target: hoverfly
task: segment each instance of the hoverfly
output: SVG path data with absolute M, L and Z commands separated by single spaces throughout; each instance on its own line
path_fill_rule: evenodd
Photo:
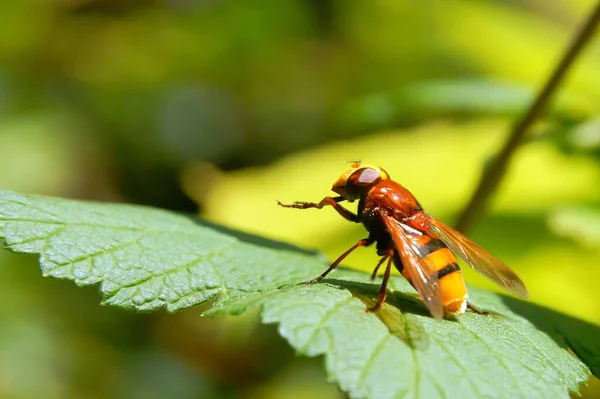
M 385 301 L 387 284 L 390 274 L 392 261 L 398 270 L 416 290 L 433 316 L 439 319 L 446 315 L 461 315 L 468 308 L 478 313 L 487 314 L 468 303 L 468 294 L 462 274 L 454 256 L 455 255 L 477 271 L 515 295 L 526 298 L 529 294 L 523 282 L 509 267 L 462 234 L 423 211 L 418 201 L 406 188 L 392 180 L 387 172 L 379 166 L 356 162 L 335 181 L 331 190 L 340 195 L 335 197 L 327 196 L 318 203 L 296 201 L 288 206 L 278 201 L 280 206 L 300 209 L 332 207 L 343 217 L 350 221 L 363 224 L 369 233 L 368 237 L 360 240 L 336 259 L 323 274 L 305 283 L 314 285 L 333 270 L 356 248 L 376 243 L 377 254 L 382 257 L 370 277 L 374 281 L 378 268 L 387 261 L 383 279 L 376 304 L 366 310 L 372 312 L 379 310 Z M 343 201 L 353 202 L 359 200 L 357 215 L 338 204 Z

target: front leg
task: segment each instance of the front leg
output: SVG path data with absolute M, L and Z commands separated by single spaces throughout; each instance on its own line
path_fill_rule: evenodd
M 360 240 L 354 245 L 337 258 L 326 271 L 316 278 L 305 282 L 307 284 L 316 284 L 325 277 L 340 264 L 342 260 L 343 260 L 352 252 L 358 247 L 371 245 L 374 241 L 370 238 Z
M 304 209 L 313 208 L 321 209 L 325 206 L 329 205 L 333 207 L 341 216 L 350 221 L 358 223 L 359 221 L 358 215 L 355 214 L 342 206 L 338 202 L 346 200 L 342 197 L 331 197 L 327 196 L 318 203 L 297 201 L 291 204 L 284 204 L 277 200 L 278 205 L 288 208 Z

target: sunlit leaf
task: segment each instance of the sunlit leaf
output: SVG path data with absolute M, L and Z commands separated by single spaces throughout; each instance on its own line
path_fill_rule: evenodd
M 580 243 L 592 246 L 597 246 L 600 242 L 600 207 L 594 206 L 579 205 L 579 206 L 562 207 L 553 212 L 548 219 L 549 226 L 558 235 L 571 238 Z
M 600 372 L 597 360 L 600 348 L 596 339 L 600 331 L 597 327 L 525 302 L 479 290 L 471 290 L 472 303 L 493 313 L 489 318 L 469 312 L 456 320 L 435 321 L 429 314 L 407 282 L 400 277 L 393 277 L 388 300 L 380 312 L 373 314 L 363 310 L 376 299 L 378 284 L 369 282 L 365 274 L 342 269 L 315 286 L 297 284 L 322 272 L 325 266 L 318 256 L 300 251 L 288 245 L 221 229 L 194 218 L 153 209 L 123 205 L 89 203 L 17 194 L 9 191 L 0 191 L 0 231 L 8 248 L 16 252 L 39 253 L 42 272 L 48 276 L 70 279 L 81 285 L 99 284 L 104 304 L 141 311 L 164 309 L 176 311 L 210 300 L 217 300 L 207 314 L 237 313 L 261 304 L 264 323 L 278 323 L 280 332 L 300 354 L 311 356 L 324 355 L 327 374 L 353 397 L 478 398 L 568 398 L 588 376 L 586 364 L 596 373 Z M 575 351 L 581 361 L 569 353 L 568 347 Z
M 600 116 L 596 116 L 596 117 L 584 122 L 567 132 L 565 140 L 568 147 L 574 149 L 582 151 L 598 151 L 600 148 Z

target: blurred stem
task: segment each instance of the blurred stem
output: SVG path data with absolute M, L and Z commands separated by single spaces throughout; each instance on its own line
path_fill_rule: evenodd
M 586 43 L 590 41 L 600 20 L 600 0 L 575 36 L 553 72 L 542 88 L 529 108 L 513 126 L 508 139 L 501 151 L 495 156 L 488 167 L 484 169 L 481 179 L 468 204 L 460 215 L 456 224 L 457 230 L 464 232 L 470 228 L 481 215 L 494 192 L 504 176 L 511 158 L 517 148 L 521 144 L 528 129 L 544 110 L 555 91 Z

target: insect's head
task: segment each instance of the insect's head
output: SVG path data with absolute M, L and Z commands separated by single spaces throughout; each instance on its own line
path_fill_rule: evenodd
M 359 198 L 371 187 L 379 182 L 390 178 L 388 173 L 379 166 L 370 164 L 361 164 L 360 162 L 356 162 L 339 177 L 333 185 L 332 190 L 347 200 L 351 202 Z

